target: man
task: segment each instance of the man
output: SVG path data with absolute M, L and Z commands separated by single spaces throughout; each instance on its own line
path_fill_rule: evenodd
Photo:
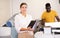
M 45 22 L 55 22 L 55 17 L 59 23 L 60 20 L 56 12 L 57 11 L 51 10 L 51 6 L 50 3 L 46 3 L 45 7 L 46 9 L 47 10 L 43 12 L 42 17 L 41 24 L 44 25 L 45 25 Z M 40 28 L 40 30 L 42 29 L 44 28 Z
M 42 18 L 42 24 L 44 24 L 44 22 L 55 22 L 55 17 L 59 23 L 60 20 L 56 12 L 57 11 L 51 10 L 51 6 L 50 3 L 46 3 L 45 7 L 46 5 L 45 9 L 46 7 L 46 11 L 44 13 L 43 11 Z

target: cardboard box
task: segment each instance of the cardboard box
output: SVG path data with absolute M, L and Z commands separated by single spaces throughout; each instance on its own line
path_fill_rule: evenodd
M 26 31 L 18 33 L 18 38 L 34 38 L 34 35 L 32 31 Z

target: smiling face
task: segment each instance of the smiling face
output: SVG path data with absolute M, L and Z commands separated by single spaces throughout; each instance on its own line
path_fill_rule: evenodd
M 51 12 L 51 7 L 50 3 L 47 3 L 45 9 L 46 7 L 46 10 L 48 13 Z
M 20 7 L 20 9 L 22 13 L 26 13 L 27 9 L 27 4 L 26 3 L 22 3 Z
M 51 7 L 49 6 L 47 6 L 46 9 L 47 12 L 50 12 L 51 11 Z

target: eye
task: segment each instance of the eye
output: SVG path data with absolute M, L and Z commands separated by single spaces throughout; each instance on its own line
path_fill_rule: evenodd
M 26 6 L 23 8 L 28 8 Z
M 25 8 L 27 8 L 26 6 Z
M 24 8 L 23 6 L 22 8 Z

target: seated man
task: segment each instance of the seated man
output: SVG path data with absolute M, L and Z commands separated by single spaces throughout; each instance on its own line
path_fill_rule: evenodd
M 60 20 L 56 12 L 57 11 L 51 10 L 51 6 L 50 3 L 46 3 L 45 7 L 46 5 L 45 9 L 46 7 L 46 11 L 43 12 L 42 17 L 42 24 L 44 24 L 44 22 L 55 22 L 55 17 L 59 23 Z
M 46 3 L 45 7 L 46 9 L 47 10 L 43 12 L 41 20 L 41 24 L 44 25 L 45 25 L 45 22 L 55 22 L 55 17 L 59 23 L 60 20 L 56 12 L 57 11 L 51 10 L 51 6 L 50 3 Z M 40 30 L 43 30 L 43 28 L 40 28 Z

